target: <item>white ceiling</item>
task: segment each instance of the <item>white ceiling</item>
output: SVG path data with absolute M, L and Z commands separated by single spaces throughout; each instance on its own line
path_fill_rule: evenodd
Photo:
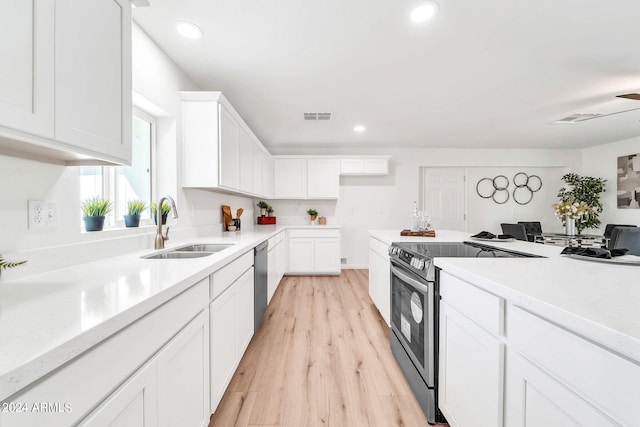
M 420 26 L 409 22 L 408 13 L 417 2 L 409 0 L 150 0 L 151 7 L 133 9 L 134 19 L 203 90 L 221 90 L 267 147 L 494 147 L 561 148 L 587 147 L 640 135 L 640 110 L 607 116 L 574 124 L 552 124 L 555 120 L 577 113 L 608 112 L 640 108 L 640 101 L 614 99 L 617 94 L 640 92 L 640 0 L 438 0 L 441 12 L 431 21 Z M 176 20 L 194 21 L 204 32 L 204 38 L 195 41 L 182 38 L 175 31 Z M 333 112 L 330 122 L 304 122 L 303 112 Z M 360 134 L 353 133 L 353 125 L 363 123 L 368 130 Z

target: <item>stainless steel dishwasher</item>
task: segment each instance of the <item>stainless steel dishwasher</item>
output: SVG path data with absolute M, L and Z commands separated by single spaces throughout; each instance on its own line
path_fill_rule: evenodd
M 268 242 L 266 241 L 256 246 L 254 250 L 254 333 L 258 330 L 261 324 L 267 305 L 268 268 Z

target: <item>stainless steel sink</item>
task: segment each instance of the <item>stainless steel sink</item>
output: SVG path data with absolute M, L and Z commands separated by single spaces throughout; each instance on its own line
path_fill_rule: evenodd
M 218 252 L 233 246 L 233 244 L 192 244 L 186 246 L 175 249 L 175 251 L 196 252 L 208 252 L 213 253 Z
M 174 249 L 170 251 L 144 256 L 141 258 L 148 259 L 184 259 L 205 257 L 233 246 L 233 244 L 192 244 Z
M 187 252 L 172 251 L 156 254 L 144 256 L 141 258 L 148 259 L 180 259 L 197 258 L 209 256 L 213 254 L 213 252 Z

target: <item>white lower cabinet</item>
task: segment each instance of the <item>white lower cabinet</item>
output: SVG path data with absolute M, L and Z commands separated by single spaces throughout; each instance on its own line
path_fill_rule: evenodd
M 306 273 L 315 272 L 314 260 L 315 256 L 315 250 L 314 250 L 316 239 L 314 238 L 294 237 L 290 237 L 288 242 L 289 246 L 289 273 Z
M 390 263 L 386 244 L 374 238 L 369 238 L 369 293 L 371 298 L 381 315 L 388 325 L 390 325 L 390 313 L 391 309 L 390 288 Z
M 156 364 L 155 360 L 146 365 L 128 381 L 91 415 L 80 424 L 81 427 L 89 426 L 98 427 L 127 427 L 132 426 L 153 427 L 158 425 L 157 377 Z
M 288 265 L 287 272 L 291 274 L 340 274 L 341 269 L 340 258 L 340 231 L 337 229 L 327 229 L 323 230 L 313 229 L 293 229 L 289 230 L 288 243 Z
M 612 421 L 598 411 L 590 404 L 555 379 L 515 352 L 509 351 L 507 355 L 506 393 L 505 427 L 539 427 L 562 426 L 601 427 L 622 425 Z
M 207 426 L 209 422 L 209 393 L 208 374 L 209 370 L 208 321 L 208 313 L 205 309 L 194 319 L 150 361 L 146 364 L 112 395 L 95 411 L 79 425 L 85 427 L 146 426 Z
M 451 426 L 467 427 L 494 427 L 502 425 L 502 395 L 503 385 L 502 381 L 504 368 L 503 343 L 470 319 L 443 301 L 440 306 L 440 327 L 439 406 Z
M 225 282 L 221 285 L 226 290 L 216 295 L 210 306 L 210 325 L 211 385 L 211 412 L 215 411 L 253 335 L 254 321 L 254 270 L 252 265 L 238 277 L 230 277 L 229 272 L 242 270 L 253 257 L 252 251 L 226 267 L 218 277 L 216 272 L 213 277 L 214 289 L 221 280 L 233 281 L 228 286 Z
M 236 364 L 235 339 L 235 316 L 236 294 L 231 289 L 229 291 L 220 296 L 210 305 L 211 363 L 211 387 L 212 411 L 215 411 L 228 385 L 235 370 Z
M 209 398 L 209 313 L 206 309 L 187 326 L 172 342 L 167 345 L 157 357 L 158 393 L 158 426 L 162 427 L 181 426 L 199 426 L 204 427 L 209 424 L 210 411 Z
M 442 270 L 440 283 L 441 289 L 439 368 L 439 407 L 452 427 L 486 427 L 615 426 L 640 426 L 640 364 L 623 356 L 590 338 L 586 338 L 563 325 L 514 304 Z

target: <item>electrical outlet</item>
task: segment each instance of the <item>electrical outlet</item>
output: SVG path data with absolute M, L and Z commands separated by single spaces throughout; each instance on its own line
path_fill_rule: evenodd
M 52 230 L 57 228 L 57 202 L 53 201 L 33 200 L 28 200 L 28 226 L 29 230 Z

